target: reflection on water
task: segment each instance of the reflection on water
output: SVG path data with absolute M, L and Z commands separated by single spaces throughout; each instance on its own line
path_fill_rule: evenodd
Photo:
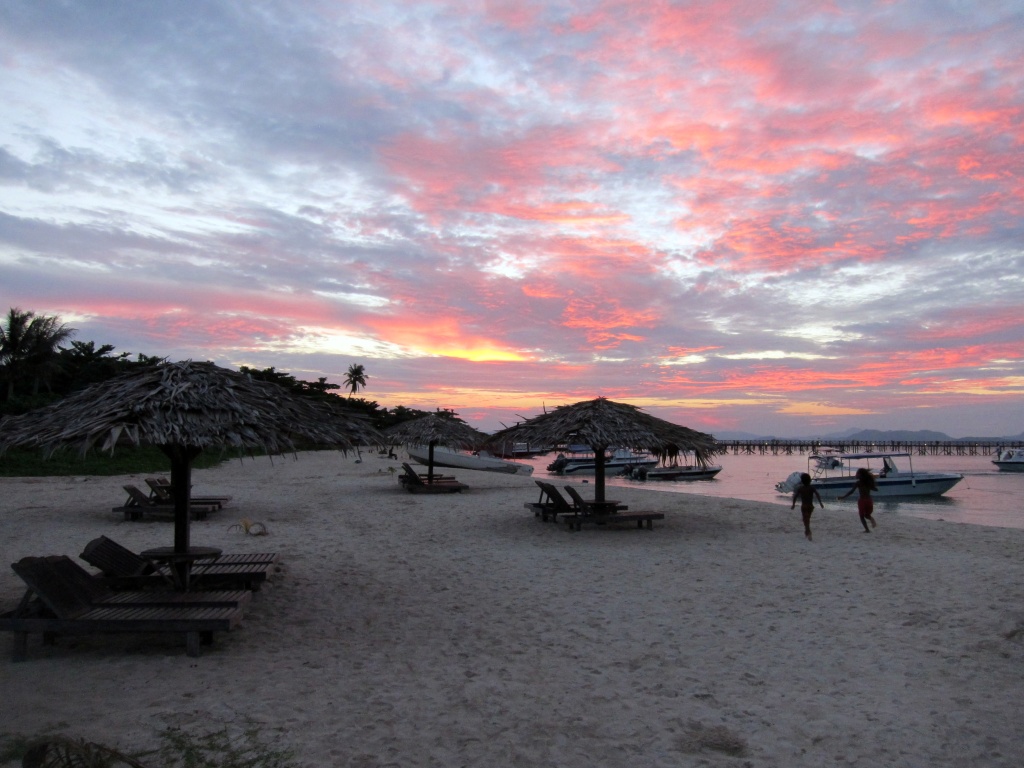
M 876 509 L 879 515 L 902 515 L 953 522 L 1017 528 L 1024 528 L 1024 473 L 999 472 L 988 456 L 913 456 L 914 470 L 954 472 L 964 474 L 964 479 L 943 496 L 893 500 L 876 500 Z M 671 493 L 688 493 L 789 505 L 789 498 L 776 492 L 773 485 L 795 471 L 807 471 L 807 456 L 735 456 L 731 454 L 717 457 L 715 463 L 723 465 L 723 471 L 712 481 L 636 481 L 620 477 L 607 479 L 610 486 L 637 487 Z M 543 479 L 548 476 L 545 467 L 551 461 L 547 456 L 529 460 L 535 467 L 534 477 Z M 855 510 L 856 499 L 825 503 L 829 505 L 849 505 Z M 580 483 L 582 478 L 557 478 L 568 483 Z

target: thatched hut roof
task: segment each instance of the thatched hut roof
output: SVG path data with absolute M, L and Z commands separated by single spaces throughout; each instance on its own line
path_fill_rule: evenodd
M 653 453 L 663 459 L 677 456 L 681 453 L 692 453 L 697 463 L 704 465 L 718 449 L 714 437 L 652 416 L 635 406 L 602 398 L 557 407 L 553 410 L 497 432 L 488 439 L 487 444 L 500 446 L 507 443 L 524 442 L 536 445 L 586 444 L 595 451 L 595 500 L 605 501 L 605 451 L 610 448 L 621 447 Z
M 453 416 L 444 416 L 436 413 L 402 422 L 389 428 L 384 431 L 385 438 L 392 444 L 414 445 L 439 445 L 457 449 L 471 449 L 479 447 L 486 439 L 486 435 Z
M 208 363 L 186 361 L 146 367 L 91 386 L 52 405 L 0 421 L 0 454 L 12 447 L 38 447 L 49 453 L 61 447 L 73 447 L 84 453 L 93 448 L 113 450 L 120 441 L 158 446 L 170 459 L 175 518 L 174 551 L 187 552 L 190 546 L 190 509 L 191 461 L 205 448 L 262 449 L 271 454 L 296 449 L 296 439 L 312 446 L 349 449 L 364 445 L 383 445 L 382 436 L 361 415 L 346 413 L 340 408 L 292 394 L 278 384 L 254 380 L 247 375 Z M 179 565 L 187 584 L 188 564 Z
M 48 453 L 62 446 L 75 447 L 83 453 L 91 449 L 112 450 L 119 441 L 160 446 L 187 446 L 199 449 L 221 447 L 264 450 L 271 454 L 295 449 L 295 441 L 350 450 L 360 445 L 382 444 L 382 437 L 362 415 L 347 412 L 340 407 L 292 394 L 277 384 L 250 379 L 248 375 L 209 364 L 186 361 L 148 367 L 90 386 L 54 404 L 20 416 L 8 417 L 0 421 L 0 453 L 13 446 L 41 448 Z
M 393 444 L 428 446 L 427 476 L 429 484 L 433 482 L 435 447 L 439 445 L 455 449 L 476 449 L 486 440 L 486 435 L 470 426 L 456 417 L 436 413 L 399 423 L 385 430 L 385 437 Z
M 568 443 L 586 444 L 596 449 L 623 447 L 649 452 L 664 457 L 672 457 L 682 453 L 692 452 L 698 462 L 707 462 L 718 449 L 713 436 L 653 416 L 642 411 L 639 407 L 602 398 L 560 407 L 498 432 L 489 438 L 488 443 L 493 445 L 507 442 L 528 441 L 532 444 L 557 445 Z

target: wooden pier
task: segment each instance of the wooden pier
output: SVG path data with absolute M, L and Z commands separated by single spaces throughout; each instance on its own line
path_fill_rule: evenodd
M 1024 441 L 1007 441 L 1001 440 L 979 441 L 931 441 L 927 442 L 905 441 L 865 441 L 836 439 L 828 440 L 717 440 L 722 453 L 738 455 L 799 455 L 813 453 L 825 447 L 847 453 L 879 451 L 905 452 L 917 455 L 967 456 L 990 456 L 1003 449 L 1024 447 Z

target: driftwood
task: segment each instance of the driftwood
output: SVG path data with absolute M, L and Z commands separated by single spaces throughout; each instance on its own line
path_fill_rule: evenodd
M 128 768 L 147 768 L 144 764 L 125 754 L 116 750 L 96 743 L 59 736 L 48 736 L 37 740 L 30 744 L 22 760 L 22 768 L 117 768 L 122 765 Z

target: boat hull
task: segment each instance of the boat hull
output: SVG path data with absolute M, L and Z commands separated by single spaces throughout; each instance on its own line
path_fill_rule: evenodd
M 651 469 L 643 468 L 635 468 L 631 470 L 630 475 L 633 479 L 644 480 L 684 481 L 713 479 L 723 468 L 719 466 L 710 466 L 705 468 L 695 467 L 656 467 Z
M 932 496 L 941 495 L 952 488 L 963 479 L 963 475 L 944 472 L 914 472 L 910 453 L 904 452 L 830 453 L 809 456 L 807 473 L 793 472 L 783 481 L 776 483 L 776 491 L 791 495 L 800 484 L 802 474 L 811 475 L 811 486 L 824 498 L 835 499 L 851 491 L 857 484 L 856 472 L 863 468 L 870 471 L 870 462 L 880 462 L 881 470 L 876 474 L 872 472 L 877 488 L 870 493 L 874 498 L 890 498 Z M 894 462 L 894 458 L 904 458 L 910 463 L 910 471 L 903 470 Z M 856 467 L 852 462 L 869 461 L 868 467 Z
M 877 490 L 872 491 L 872 498 L 886 498 L 941 495 L 952 488 L 962 480 L 962 476 L 943 473 L 926 473 L 913 476 L 906 475 L 894 477 L 876 478 Z M 818 478 L 813 480 L 811 486 L 818 491 L 822 498 L 835 499 L 845 494 L 855 487 L 857 478 L 851 477 Z M 795 488 L 794 484 L 786 482 L 776 486 L 781 493 L 791 494 Z
M 1000 471 L 1013 472 L 1024 472 L 1024 461 L 1016 460 L 1018 461 L 1011 461 L 1007 462 L 1003 461 L 993 461 L 993 465 L 994 463 Z
M 508 461 L 495 457 L 455 452 L 435 446 L 433 465 L 439 467 L 496 472 L 506 474 L 531 475 L 534 469 L 531 465 Z M 429 448 L 413 446 L 407 449 L 410 458 L 423 465 L 429 465 Z
M 657 459 L 647 460 L 638 459 L 630 461 L 605 461 L 605 475 L 618 475 L 629 472 L 639 467 L 654 468 L 657 464 Z M 596 464 L 592 462 L 571 461 L 559 468 L 549 470 L 554 474 L 566 476 L 585 475 L 594 475 L 596 471 Z
M 993 461 L 999 471 L 1014 472 L 1024 472 L 1024 449 L 1016 448 L 1001 450 Z

